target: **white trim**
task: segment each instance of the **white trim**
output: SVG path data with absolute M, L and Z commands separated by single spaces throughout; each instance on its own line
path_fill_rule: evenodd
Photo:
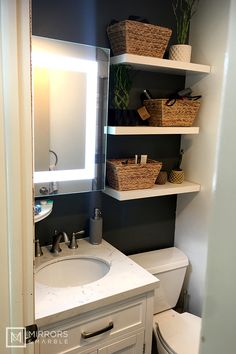
M 2 70 L 0 70 L 0 186 L 1 190 L 0 207 L 1 213 L 0 211 L 1 237 L 1 243 L 0 252 L 1 266 L 4 270 L 1 275 L 0 307 L 1 318 L 0 325 L 0 348 L 5 348 L 5 331 L 6 325 L 10 323 L 10 319 L 9 290 L 9 281 L 8 276 L 9 272 L 8 261 L 8 241 L 7 236 L 8 232 L 7 215 L 7 207 L 6 176 L 5 146 L 4 123 L 3 100 L 3 83 Z M 2 36 L 0 38 L 0 66 L 2 69 Z M 0 18 L 0 29 L 2 29 L 2 18 Z M 2 14 L 2 5 L 0 2 L 0 14 Z M 0 37 L 2 33 L 0 32 Z
M 0 152 L 1 202 L 4 202 L 1 206 L 1 252 L 6 252 L 1 259 L 4 267 L 4 271 L 1 277 L 1 286 L 4 292 L 1 304 L 4 310 L 1 314 L 1 324 L 2 328 L 9 326 L 23 326 L 33 323 L 34 319 L 33 278 L 33 224 L 32 201 L 32 159 L 31 108 L 30 65 L 30 41 L 29 0 L 1 0 L 0 5 L 1 20 L 0 24 L 1 40 L 0 46 L 2 56 L 0 71 L 2 75 L 0 82 L 2 94 L 0 98 L 2 110 L 0 114 L 0 131 L 1 139 Z M 5 340 L 1 335 L 0 340 L 1 353 L 17 353 L 17 349 L 5 349 Z M 34 345 L 28 345 L 23 353 L 34 353 Z

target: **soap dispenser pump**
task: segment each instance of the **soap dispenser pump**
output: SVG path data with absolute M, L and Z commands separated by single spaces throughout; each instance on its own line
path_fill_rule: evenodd
M 103 219 L 102 221 L 101 211 L 97 208 L 95 208 L 94 211 L 94 215 L 91 219 L 90 217 L 90 235 L 89 240 L 91 244 L 97 245 L 101 243 L 102 241 L 102 227 Z

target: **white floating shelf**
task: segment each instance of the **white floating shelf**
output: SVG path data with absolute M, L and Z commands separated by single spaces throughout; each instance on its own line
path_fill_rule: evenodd
M 107 134 L 112 135 L 148 135 L 179 134 L 199 134 L 199 127 L 161 127 L 139 126 L 108 126 L 107 129 Z
M 131 65 L 136 69 L 150 71 L 155 71 L 172 74 L 184 75 L 188 72 L 189 73 L 198 73 L 209 74 L 211 70 L 210 66 L 206 65 L 191 63 L 176 61 L 151 57 L 137 55 L 131 54 L 122 54 L 117 56 L 111 57 L 111 64 L 127 64 Z
M 49 216 L 52 211 L 53 206 L 53 202 L 51 202 L 46 204 L 41 205 L 42 210 L 41 211 L 39 214 L 35 215 L 34 216 L 34 221 L 35 223 L 40 221 L 44 219 L 48 216 Z
M 152 188 L 148 189 L 135 190 L 127 191 L 118 191 L 107 186 L 103 192 L 108 195 L 120 201 L 148 198 L 152 197 L 156 197 L 170 195 L 181 194 L 195 192 L 199 192 L 201 188 L 199 184 L 187 181 L 185 181 L 181 184 L 173 184 L 168 182 L 164 185 L 156 185 Z

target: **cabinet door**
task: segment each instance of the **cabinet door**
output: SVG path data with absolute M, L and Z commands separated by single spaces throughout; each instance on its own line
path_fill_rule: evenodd
M 90 348 L 91 349 L 82 350 L 81 348 L 77 348 L 66 350 L 61 351 L 61 347 L 60 349 L 59 346 L 57 348 L 53 348 L 57 351 L 54 351 L 55 353 L 60 354 L 98 354 L 98 350 Z M 36 345 L 36 350 L 35 354 L 42 354 L 47 353 L 43 350 L 40 350 L 38 345 L 37 347 Z
M 76 349 L 74 350 L 73 350 L 65 352 L 65 354 L 98 354 L 98 351 L 96 350 L 89 349 L 82 351 L 80 350 L 82 349 Z
M 133 335 L 115 342 L 109 345 L 98 350 L 98 354 L 143 354 L 144 343 L 143 338 L 144 340 L 144 333 L 138 333 L 140 334 Z
M 47 343 L 47 339 L 40 339 L 36 341 L 35 346 L 35 354 L 98 354 L 97 348 L 98 347 L 93 345 L 86 349 L 79 347 L 74 343 L 72 341 L 64 342 L 63 344 L 62 339 L 53 341 L 49 338 Z

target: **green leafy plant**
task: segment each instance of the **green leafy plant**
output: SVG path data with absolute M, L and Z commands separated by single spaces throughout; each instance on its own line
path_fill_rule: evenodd
M 191 18 L 193 17 L 197 10 L 199 0 L 172 0 L 172 6 L 174 14 L 176 19 L 177 31 L 177 40 L 178 44 L 186 44 L 190 25 Z
M 129 100 L 129 96 L 130 90 L 132 86 L 131 71 L 131 67 L 127 65 L 111 65 L 110 70 L 110 104 L 112 108 L 116 109 L 125 110 L 128 108 Z

